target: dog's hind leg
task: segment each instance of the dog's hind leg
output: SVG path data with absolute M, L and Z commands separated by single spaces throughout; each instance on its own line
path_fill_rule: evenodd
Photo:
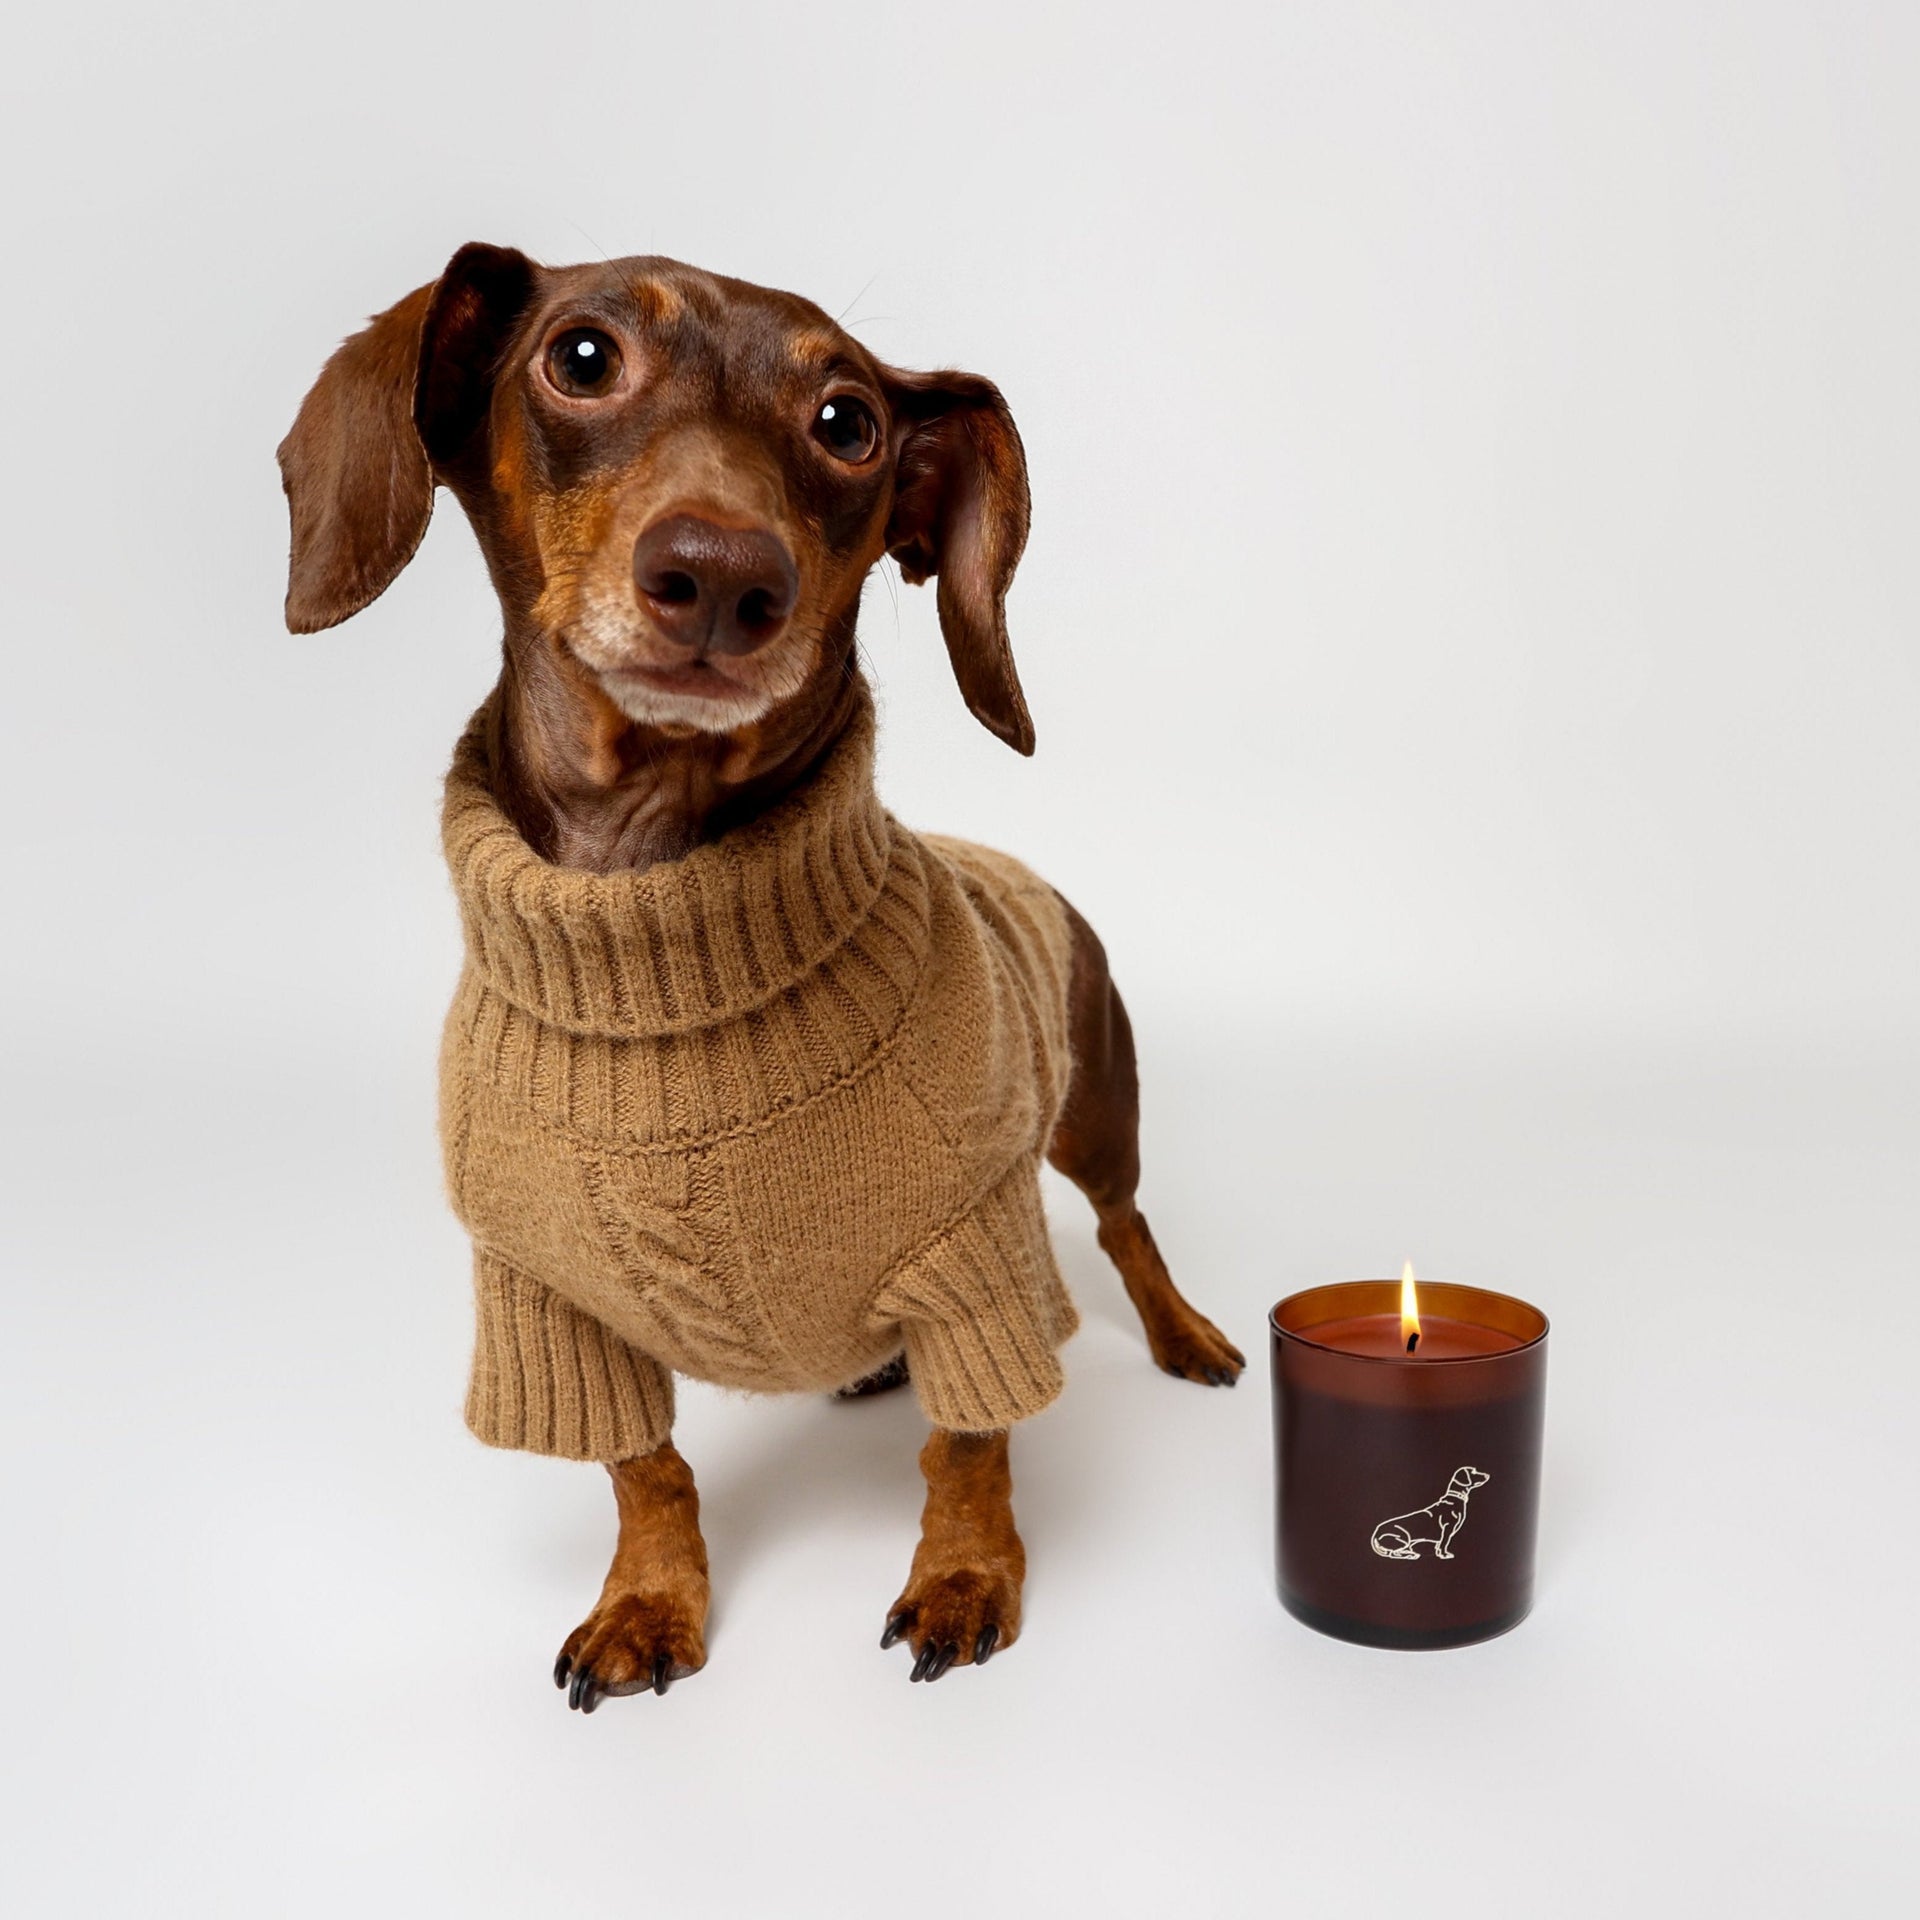
M 1099 1242 L 1116 1265 L 1141 1320 L 1154 1362 L 1173 1375 L 1213 1385 L 1232 1385 L 1245 1365 L 1244 1355 L 1175 1287 L 1135 1198 L 1139 1178 L 1137 1065 L 1129 1017 L 1109 974 L 1105 953 L 1094 931 L 1070 904 L 1062 900 L 1074 940 L 1068 1005 L 1073 1074 L 1048 1152 L 1049 1161 L 1084 1191 L 1096 1210 Z

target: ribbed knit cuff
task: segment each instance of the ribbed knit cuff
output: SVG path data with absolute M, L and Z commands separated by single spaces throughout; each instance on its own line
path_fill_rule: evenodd
M 543 1285 L 476 1248 L 474 1272 L 476 1340 L 465 1414 L 468 1426 L 486 1444 L 573 1459 L 618 1462 L 651 1453 L 670 1437 L 674 1411 L 672 1374 Z
M 1076 1330 L 1078 1317 L 1055 1266 L 1046 1230 L 1035 1161 L 1024 1161 L 969 1213 L 898 1271 L 879 1297 L 878 1310 L 901 1324 L 910 1375 L 922 1407 L 935 1426 L 952 1431 L 983 1432 L 999 1430 L 1040 1411 L 1058 1396 L 1065 1382 L 1056 1349 Z

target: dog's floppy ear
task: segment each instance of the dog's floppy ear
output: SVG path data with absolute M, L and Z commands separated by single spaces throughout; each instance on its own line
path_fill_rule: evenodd
M 887 370 L 888 395 L 902 433 L 886 546 L 911 584 L 938 575 L 938 615 L 956 679 L 972 714 L 1022 755 L 1033 753 L 1034 730 L 1012 657 L 1005 619 L 1005 597 L 1027 537 L 1029 498 L 1024 450 L 1006 402 L 991 381 L 961 372 L 912 374 Z
M 303 634 L 331 627 L 367 606 L 392 583 L 417 548 L 429 521 L 437 469 L 456 459 L 485 415 L 498 356 L 533 296 L 539 269 L 516 251 L 472 243 L 455 254 L 439 280 L 412 292 L 342 344 L 326 364 L 277 452 L 293 525 L 286 616 L 289 629 Z

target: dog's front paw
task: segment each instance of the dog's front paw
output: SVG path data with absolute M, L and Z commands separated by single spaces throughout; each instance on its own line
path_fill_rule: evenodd
M 1163 1324 L 1149 1323 L 1147 1330 L 1152 1357 L 1159 1367 L 1176 1377 L 1214 1386 L 1233 1386 L 1246 1364 L 1244 1355 L 1203 1315 L 1182 1300 L 1183 1313 L 1168 1316 Z
M 628 1594 L 603 1599 L 593 1613 L 568 1638 L 554 1666 L 555 1685 L 567 1691 L 569 1707 L 590 1714 L 603 1698 L 649 1690 L 663 1695 L 670 1684 L 699 1670 L 705 1663 L 702 1610 L 672 1596 Z
M 1017 1637 L 1020 1617 L 1020 1585 L 1017 1576 L 1007 1572 L 967 1568 L 914 1578 L 891 1610 L 880 1645 L 888 1649 L 904 1637 L 915 1655 L 909 1678 L 915 1682 L 937 1680 L 956 1664 L 981 1664 Z

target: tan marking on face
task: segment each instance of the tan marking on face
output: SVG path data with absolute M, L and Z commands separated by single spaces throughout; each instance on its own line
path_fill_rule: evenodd
M 624 765 L 619 745 L 628 725 L 628 716 L 595 684 L 587 721 L 588 737 L 585 764 L 589 777 L 596 783 L 610 787 L 621 778 Z
M 533 496 L 530 511 L 530 530 L 542 567 L 544 585 L 534 608 L 535 617 L 548 632 L 565 632 L 578 616 L 585 582 L 603 562 L 619 505 L 612 489 L 598 485 Z
M 843 349 L 839 334 L 816 328 L 801 328 L 791 333 L 788 338 L 788 350 L 792 357 L 804 367 L 811 368 L 822 365 L 836 357 Z
M 647 319 L 663 326 L 669 326 L 678 321 L 685 312 L 686 302 L 680 291 L 669 283 L 658 279 L 647 279 L 635 283 L 632 290 Z
M 534 531 L 534 517 L 542 497 L 541 491 L 528 483 L 528 462 L 524 426 L 518 418 L 510 415 L 495 431 L 491 471 L 495 500 L 500 503 L 501 529 L 516 545 L 537 547 Z

